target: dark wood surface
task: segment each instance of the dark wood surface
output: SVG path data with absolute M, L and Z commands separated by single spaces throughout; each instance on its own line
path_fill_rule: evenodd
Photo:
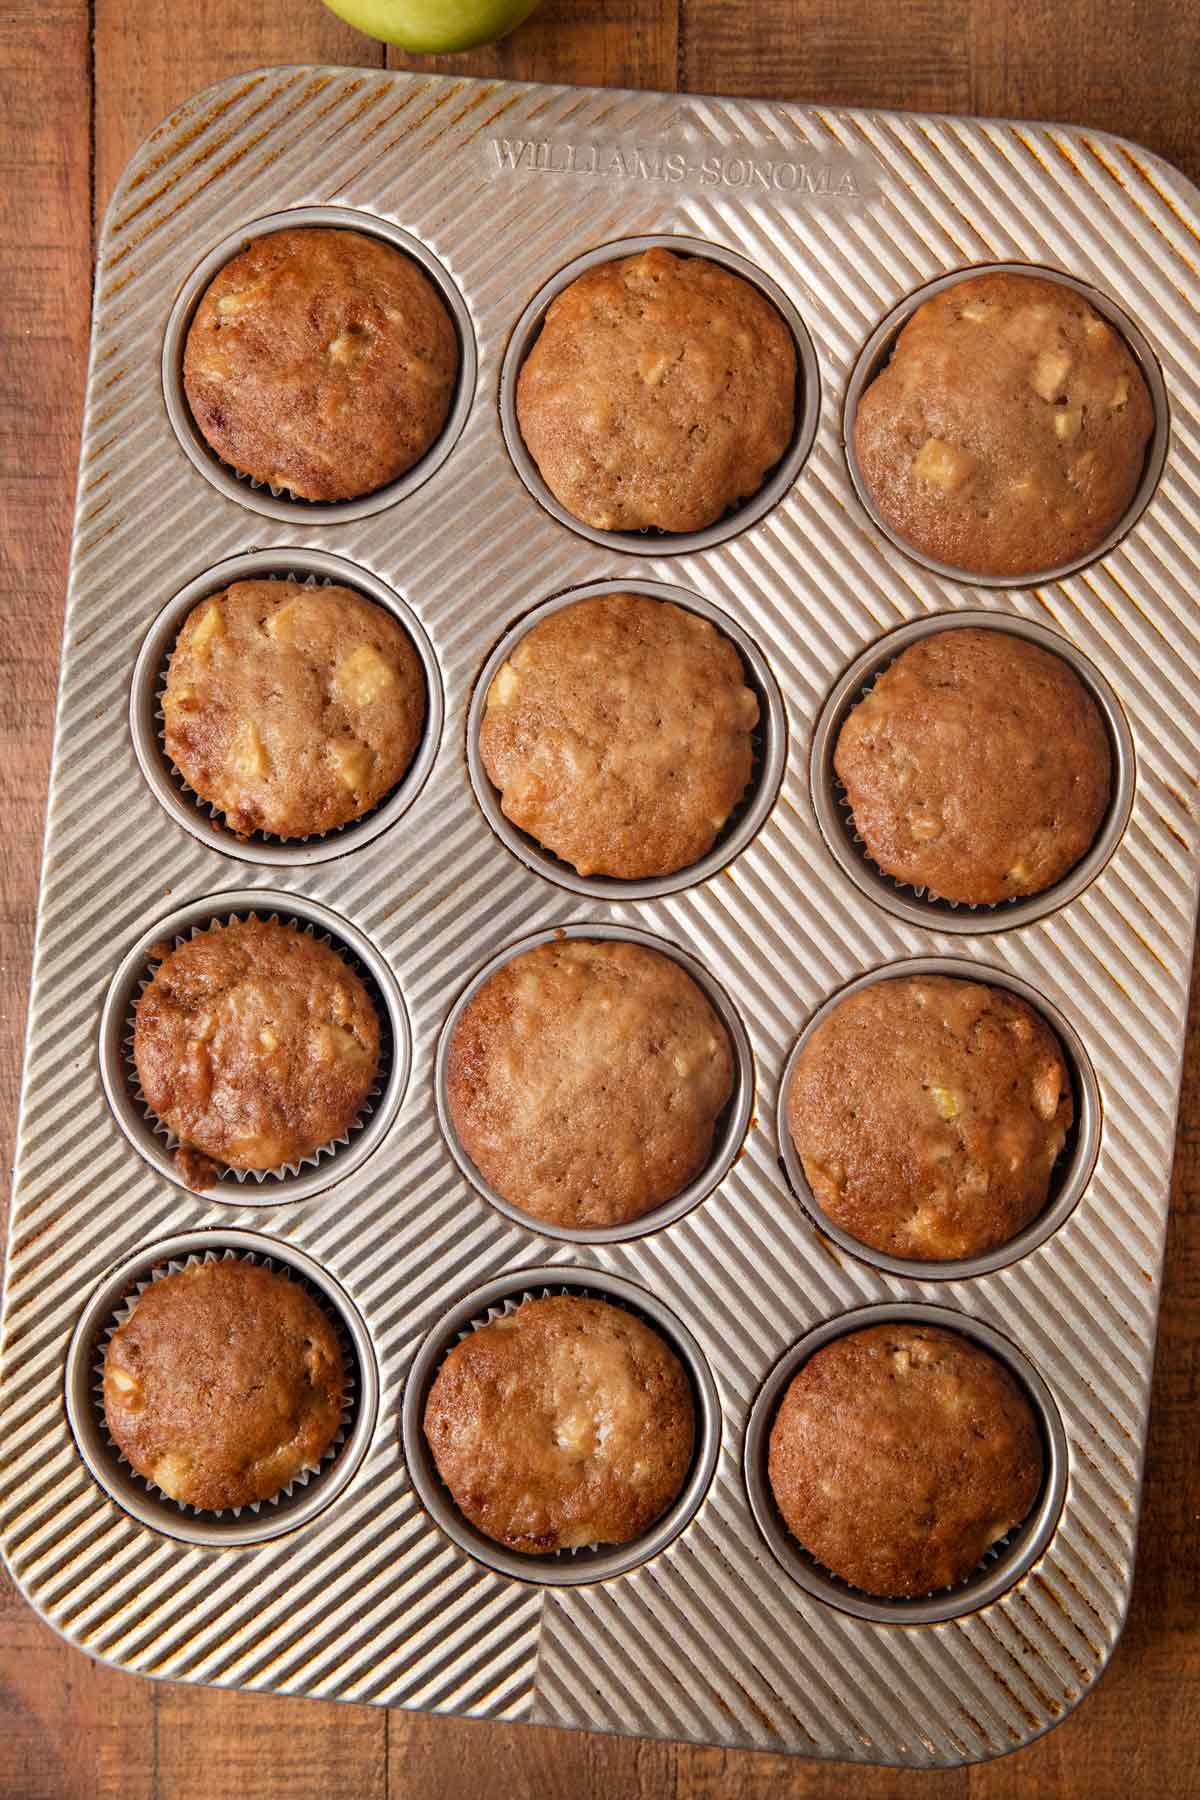
M 1200 1796 L 1200 1423 L 1200 1019 L 1193 1001 L 1136 1588 L 1129 1623 L 1108 1675 L 1067 1723 L 1024 1751 L 977 1769 L 919 1775 L 424 1717 L 372 1709 L 150 1684 L 90 1662 L 45 1628 L 0 1577 L 0 1795 L 20 1800 L 440 1800 L 614 1800 L 760 1800 L 767 1795 L 950 1800 L 1094 1800 Z M 315 0 L 4 0 L 0 10 L 0 770 L 4 830 L 0 837 L 0 1129 L 3 1166 L 10 1164 L 88 331 L 90 276 L 97 221 L 121 168 L 144 134 L 194 89 L 259 64 L 328 61 L 382 66 L 384 50 L 340 23 Z M 1200 7 L 1174 0 L 936 0 L 547 0 L 533 20 L 502 46 L 436 62 L 387 54 L 387 63 L 485 74 L 1069 120 L 1120 132 L 1157 150 L 1200 179 Z

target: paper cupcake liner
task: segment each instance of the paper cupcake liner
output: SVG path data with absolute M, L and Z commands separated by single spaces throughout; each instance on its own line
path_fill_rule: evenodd
M 258 1515 L 263 1506 L 275 1506 L 318 1477 L 335 1462 L 353 1426 L 358 1400 L 359 1383 L 357 1358 L 344 1322 L 323 1293 L 286 1263 L 267 1256 L 225 1248 L 193 1254 L 153 1266 L 119 1305 L 97 1339 L 93 1364 L 93 1403 L 106 1445 L 126 1474 L 156 1500 L 174 1507 L 184 1516 L 207 1519 L 238 1519 L 244 1514 Z M 129 1320 L 140 1298 L 154 1282 L 194 1265 L 240 1260 L 282 1275 L 299 1285 L 317 1304 L 335 1330 L 343 1364 L 345 1388 L 339 1426 L 317 1465 L 303 1467 L 273 1496 L 238 1507 L 206 1509 L 175 1499 L 135 1469 L 116 1444 L 108 1429 L 103 1400 L 103 1376 L 108 1344 L 118 1329 Z
M 972 1570 L 957 1582 L 911 1595 L 899 1596 L 886 1596 L 874 1594 L 841 1576 L 824 1564 L 784 1525 L 798 1551 L 824 1579 L 844 1591 L 877 1603 L 886 1604 L 890 1601 L 941 1602 L 948 1600 L 985 1576 L 1016 1541 L 1024 1521 L 1020 1521 L 1003 1537 L 990 1546 Z M 1031 1514 L 1037 1507 L 1036 1498 Z
M 287 837 L 259 829 L 244 835 L 236 833 L 228 823 L 225 813 L 216 803 L 207 801 L 190 785 L 169 754 L 166 743 L 164 702 L 171 662 L 178 639 L 179 634 L 167 648 L 155 676 L 154 699 L 154 723 L 156 740 L 163 764 L 177 793 L 203 817 L 212 820 L 218 829 L 244 844 L 299 846 L 335 839 L 371 820 L 392 798 L 406 779 L 420 749 L 420 739 L 408 765 L 398 778 L 372 806 L 324 832 L 314 832 Z M 340 585 L 332 577 L 281 572 L 254 577 L 259 580 L 286 581 L 298 586 L 328 588 Z M 271 488 L 272 495 L 289 498 L 285 491 Z M 186 620 L 180 621 L 180 631 Z
M 699 1440 L 699 1404 L 687 1358 L 669 1339 L 658 1322 L 645 1317 L 634 1307 L 602 1288 L 584 1288 L 556 1285 L 527 1288 L 495 1302 L 456 1333 L 455 1346 L 502 1317 L 510 1316 L 530 1300 L 560 1296 L 598 1300 L 638 1318 L 665 1341 L 684 1369 L 692 1394 L 694 1417 L 694 1438 L 692 1456 L 678 1491 L 659 1517 L 669 1511 L 685 1488 L 695 1466 Z M 629 1549 L 639 1541 L 637 1537 L 622 1542 L 604 1541 L 562 1548 L 549 1553 L 525 1552 L 531 1564 L 566 1563 L 601 1552 Z M 434 1372 L 434 1380 L 444 1363 L 453 1345 L 440 1356 Z M 442 1482 L 452 1505 L 460 1512 L 450 1488 Z M 657 1518 L 647 1526 L 645 1535 L 658 1524 Z
M 210 919 L 205 925 L 193 925 L 186 934 L 178 934 L 171 940 L 171 951 L 209 930 L 226 927 L 235 920 L 263 919 L 269 923 L 293 924 L 315 940 L 331 948 L 363 982 L 376 1013 L 380 1029 L 380 1048 L 375 1076 L 362 1108 L 345 1132 L 297 1160 L 266 1170 L 240 1169 L 217 1164 L 215 1180 L 259 1184 L 296 1176 L 302 1168 L 314 1168 L 349 1145 L 370 1119 L 392 1076 L 393 1047 L 388 1010 L 373 978 L 348 948 L 326 932 L 318 933 L 309 921 L 281 916 L 278 910 L 262 915 L 250 908 Z M 128 1088 L 150 1129 L 172 1155 L 182 1141 L 153 1110 L 142 1089 L 134 1055 L 136 1016 L 141 996 L 153 978 L 152 964 L 166 958 L 147 958 L 147 972 L 137 981 L 123 1028 L 122 1047 Z

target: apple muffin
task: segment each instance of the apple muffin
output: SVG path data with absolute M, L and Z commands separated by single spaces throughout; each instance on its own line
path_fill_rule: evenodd
M 512 1550 L 538 1555 L 603 1543 L 625 1543 L 643 1534 L 677 1498 L 691 1465 L 694 1432 L 693 1403 L 688 1376 L 675 1353 L 655 1330 L 617 1306 L 578 1295 L 528 1299 L 516 1309 L 469 1333 L 447 1354 L 430 1389 L 424 1412 L 424 1432 L 436 1466 L 458 1509 L 482 1533 Z
M 180 1141 L 174 1160 L 186 1185 L 199 1189 L 211 1185 L 222 1168 L 269 1171 L 295 1163 L 345 1135 L 361 1113 L 375 1081 L 380 1053 L 380 1021 L 362 980 L 334 949 L 294 924 L 252 917 L 213 924 L 165 955 L 137 1002 L 133 1048 L 139 1082 L 148 1108 Z
M 893 879 L 957 903 L 988 904 L 1042 892 L 1066 876 L 1088 851 L 1109 807 L 1113 761 L 1107 731 L 1095 700 L 1070 666 L 1055 653 L 1000 629 L 960 627 L 923 638 L 902 652 L 849 713 L 838 735 L 833 764 L 868 857 Z
M 573 939 L 547 943 L 520 953 L 487 978 L 467 1003 L 455 1024 L 446 1062 L 449 1114 L 460 1143 L 486 1182 L 510 1203 L 539 1220 L 570 1228 L 610 1227 L 632 1221 L 676 1195 L 698 1177 L 710 1159 L 716 1124 L 733 1091 L 733 1055 L 726 1030 L 701 988 L 673 958 L 633 942 Z
M 403 778 L 419 745 L 426 712 L 424 669 L 407 633 L 387 610 L 344 586 L 315 587 L 288 580 L 246 580 L 204 599 L 187 617 L 171 654 L 163 701 L 165 753 L 184 779 L 242 838 L 259 831 L 290 839 L 329 831 L 367 813 Z
M 1119 523 L 1137 491 L 1154 422 L 1152 401 L 1139 365 L 1121 335 L 1076 290 L 1053 280 L 1008 273 L 984 273 L 955 282 L 920 305 L 900 333 L 889 361 L 859 399 L 852 432 L 864 485 L 883 519 L 905 542 L 932 559 L 983 577 L 1014 577 L 1052 569 L 1090 554 Z
M 137 1473 L 174 1500 L 205 1510 L 235 1508 L 274 1498 L 303 1471 L 316 1469 L 337 1433 L 343 1408 L 345 1373 L 337 1333 L 321 1307 L 299 1283 L 242 1259 L 195 1263 L 149 1283 L 108 1343 L 103 1369 L 103 1410 L 111 1439 Z
M 550 491 L 577 520 L 602 530 L 688 532 L 707 527 L 758 489 L 793 440 L 798 365 L 792 333 L 774 305 L 752 284 L 721 264 L 656 248 L 590 268 L 555 297 L 519 374 L 516 409 L 522 437 Z
M 736 647 L 705 618 L 678 605 L 636 594 L 617 593 L 586 598 L 549 615 L 527 632 L 490 684 L 480 736 L 481 758 L 507 818 L 583 875 L 641 878 L 672 874 L 705 856 L 741 799 L 751 778 L 759 707 Z
M 1010 990 L 959 979 L 923 975 L 874 981 L 841 999 L 807 1039 L 795 1064 L 786 1100 L 787 1126 L 814 1198 L 829 1220 L 859 1242 L 894 1256 L 940 1262 L 979 1255 L 1011 1239 L 1043 1210 L 1074 1113 L 1070 1076 L 1057 1038 L 1038 1013 Z
M 253 239 L 216 274 L 201 298 L 188 331 L 183 362 L 186 398 L 198 429 L 216 455 L 242 474 L 299 498 L 327 503 L 369 494 L 407 472 L 435 442 L 447 419 L 458 374 L 459 346 L 453 321 L 436 287 L 415 261 L 379 238 L 354 231 L 296 226 Z
M 1024 1390 L 997 1358 L 958 1333 L 927 1325 L 889 1323 L 847 1333 L 814 1352 L 789 1384 L 770 1433 L 768 1475 L 775 1502 L 789 1531 L 823 1567 L 871 1596 L 917 1598 L 955 1585 L 973 1574 L 989 1549 L 1025 1520 L 1040 1495 L 1044 1459 L 1038 1425 Z

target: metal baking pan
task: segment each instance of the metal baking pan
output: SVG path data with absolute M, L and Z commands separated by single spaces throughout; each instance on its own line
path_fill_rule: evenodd
M 4 1308 L 0 1536 L 17 1584 L 43 1617 L 87 1653 L 148 1676 L 902 1765 L 959 1765 L 1022 1745 L 1061 1719 L 1098 1679 L 1123 1624 L 1132 1572 L 1195 911 L 1200 657 L 1200 371 L 1194 332 L 1200 199 L 1173 170 L 1132 145 L 1075 129 L 331 69 L 267 69 L 199 94 L 149 138 L 120 180 L 102 235 Z M 1044 268 L 1084 284 L 1127 334 L 1155 395 L 1158 426 L 1139 499 L 1101 556 L 1019 585 L 964 582 L 907 554 L 863 507 L 844 448 L 845 412 L 915 293 L 956 270 L 994 262 Z M 737 1096 L 713 1170 L 648 1230 L 564 1241 L 493 1203 L 439 1122 L 437 1051 L 449 1013 L 485 964 L 540 932 L 583 927 L 647 935 L 692 962 L 746 1034 Z M 799 1034 L 839 988 L 919 958 L 1004 980 L 1039 1003 L 1066 1040 L 1082 1109 L 1051 1211 L 1003 1253 L 958 1270 L 881 1266 L 825 1229 L 776 1131 L 780 1084 Z M 780 298 L 802 352 L 798 435 L 768 494 L 695 540 L 580 532 L 556 514 L 513 437 L 512 376 L 564 271 L 649 237 L 731 259 Z M 488 660 L 537 607 L 609 583 L 676 591 L 728 628 L 765 705 L 753 790 L 711 858 L 678 882 L 583 884 L 506 825 L 478 764 L 471 699 Z M 827 756 L 835 718 L 914 630 L 948 614 L 1029 632 L 1072 658 L 1103 703 L 1120 779 L 1096 852 L 1049 898 L 1008 908 L 953 908 L 873 876 L 848 828 Z M 763 1424 L 795 1357 L 873 1307 L 947 1318 L 998 1351 L 1030 1389 L 1047 1447 L 1047 1482 L 1031 1520 L 969 1584 L 915 1605 L 868 1605 L 813 1566 L 780 1530 L 762 1481 Z M 420 258 L 454 310 L 464 363 L 448 433 L 404 482 L 362 503 L 316 508 L 236 479 L 195 438 L 177 382 L 181 335 L 204 274 L 280 214 L 380 230 Z M 553 1286 L 607 1293 L 674 1337 L 697 1395 L 698 1453 L 678 1507 L 630 1552 L 507 1564 L 455 1516 L 413 1433 L 424 1385 L 454 1335 L 518 1295 Z M 182 608 L 245 570 L 352 582 L 407 621 L 425 660 L 430 719 L 415 772 L 362 824 L 303 843 L 231 838 L 164 763 L 156 716 L 163 659 Z M 131 989 L 155 938 L 240 909 L 290 914 L 349 948 L 386 1005 L 393 1051 L 372 1115 L 311 1169 L 189 1194 L 130 1094 L 122 1039 Z M 97 1428 L 96 1338 L 136 1279 L 204 1248 L 268 1256 L 321 1291 L 353 1343 L 362 1387 L 344 1447 L 286 1506 L 208 1522 L 145 1497 Z

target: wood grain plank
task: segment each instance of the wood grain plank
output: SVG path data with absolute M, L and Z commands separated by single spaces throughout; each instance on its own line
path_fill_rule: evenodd
M 0 192 L 0 251 L 5 275 L 0 313 L 0 673 L 4 702 L 0 731 L 0 801 L 6 828 L 0 836 L 0 976 L 4 984 L 0 1022 L 0 1079 L 5 1103 L 0 1121 L 0 1154 L 6 1175 L 11 1165 L 13 1123 L 41 835 L 87 343 L 91 264 L 88 140 L 90 101 L 86 0 L 52 6 L 23 0 L 0 13 L 0 114 L 4 121 Z
M 973 0 L 968 10 L 969 81 L 968 110 L 988 116 L 1012 116 L 1067 121 L 1126 135 L 1173 162 L 1193 179 L 1200 178 L 1200 129 L 1194 95 L 1200 64 L 1200 7 L 1171 0 L 1074 0 L 1067 6 L 1055 0 L 1027 0 L 1020 6 L 1005 6 L 994 0 Z
M 278 1696 L 164 1685 L 158 1691 L 157 1734 L 157 1779 L 153 1800 L 331 1800 L 331 1795 L 353 1800 L 387 1800 L 386 1715 L 379 1709 Z
M 672 1800 L 832 1800 L 841 1795 L 850 1800 L 967 1800 L 969 1775 L 965 1770 L 923 1772 L 865 1767 L 853 1764 L 810 1762 L 768 1754 L 680 1746 L 677 1753 L 678 1777 Z
M 157 1800 L 154 1779 L 155 1742 L 153 1692 L 149 1685 L 74 1652 L 13 1595 L 11 1606 L 0 1605 L 0 1730 L 3 1734 L 3 1761 L 0 1765 L 0 1793 L 21 1800 Z
M 394 1711 L 389 1716 L 389 1800 L 522 1800 L 535 1795 L 551 1800 L 557 1795 L 579 1800 L 661 1800 L 674 1793 L 674 1766 L 679 1750 L 671 1744 L 527 1726 L 483 1723 Z
M 814 0 L 800 8 L 793 0 L 758 0 L 741 5 L 721 0 L 683 0 L 683 49 L 680 85 L 688 91 L 811 101 L 834 106 L 873 105 L 921 110 L 966 111 L 970 90 L 970 0 L 908 0 L 901 13 L 881 5 L 855 6 L 840 0 Z
M 0 293 L 0 812 L 5 828 L 0 837 L 0 1166 L 5 1171 L 0 1224 L 6 1216 L 18 1083 L 87 346 L 92 260 L 89 142 L 91 103 L 87 0 L 9 0 L 0 14 Z M 152 1800 L 153 1700 L 150 1687 L 78 1655 L 39 1621 L 0 1572 L 0 1792 L 37 1800 Z
M 680 43 L 679 28 L 680 5 L 674 0 L 547 0 L 511 37 L 476 51 L 445 57 L 416 57 L 390 46 L 387 52 L 388 68 L 451 72 L 511 79 L 670 90 L 675 87 Z

